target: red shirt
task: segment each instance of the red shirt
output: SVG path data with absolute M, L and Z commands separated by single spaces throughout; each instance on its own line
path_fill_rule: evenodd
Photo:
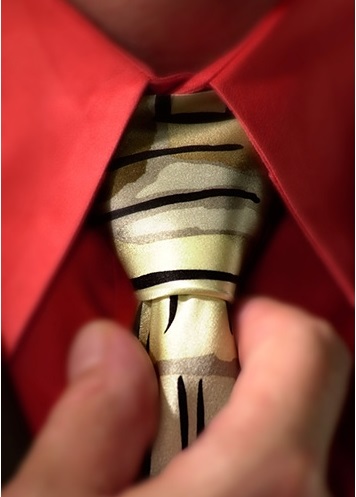
M 353 104 L 353 3 L 349 0 L 286 0 L 279 3 L 233 50 L 198 74 L 183 74 L 168 78 L 158 78 L 146 67 L 109 40 L 70 6 L 60 0 L 3 0 L 3 340 L 18 393 L 33 429 L 37 431 L 65 384 L 65 361 L 70 341 L 80 325 L 95 317 L 110 317 L 130 326 L 136 303 L 131 287 L 103 231 L 93 226 L 87 216 L 111 155 L 140 97 L 147 88 L 162 92 L 190 92 L 213 87 L 239 119 L 263 161 L 275 186 L 287 208 L 287 212 L 252 272 L 247 291 L 273 296 L 300 305 L 330 320 L 349 346 L 353 348 Z M 338 496 L 352 496 L 352 441 L 345 445 L 345 419 L 337 438 L 330 475 Z

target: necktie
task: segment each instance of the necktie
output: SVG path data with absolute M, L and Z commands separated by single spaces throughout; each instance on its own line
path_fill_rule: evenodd
M 105 189 L 105 219 L 109 220 L 116 250 L 127 271 L 140 302 L 137 318 L 137 331 L 155 366 L 160 382 L 161 415 L 159 432 L 151 452 L 150 474 L 157 474 L 175 454 L 192 442 L 227 401 L 238 373 L 238 361 L 236 348 L 228 317 L 228 306 L 233 300 L 238 277 L 252 241 L 259 229 L 268 204 L 270 187 L 259 160 L 237 120 L 212 90 L 191 95 L 149 96 L 143 97 L 110 163 Z

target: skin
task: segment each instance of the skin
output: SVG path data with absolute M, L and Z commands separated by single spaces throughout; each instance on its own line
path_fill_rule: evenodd
M 87 16 L 115 41 L 137 58 L 144 62 L 160 76 L 174 73 L 195 71 L 202 68 L 227 51 L 245 36 L 248 32 L 278 0 L 255 0 L 251 2 L 239 0 L 182 0 L 175 2 L 164 0 L 70 0 L 70 2 Z
M 265 298 L 253 298 L 245 303 L 239 311 L 235 325 L 237 330 L 236 338 L 242 369 L 229 402 L 192 446 L 177 456 L 159 476 L 140 484 L 133 483 L 146 449 L 153 438 L 157 425 L 157 385 L 151 364 L 142 347 L 128 331 L 110 321 L 93 322 L 80 331 L 72 347 L 68 368 L 69 385 L 53 411 L 17 476 L 3 492 L 4 497 L 110 497 L 156 497 L 193 495 L 199 497 L 325 497 L 329 495 L 325 483 L 326 464 L 331 441 L 343 403 L 350 370 L 350 359 L 345 347 L 328 323 L 300 309 Z

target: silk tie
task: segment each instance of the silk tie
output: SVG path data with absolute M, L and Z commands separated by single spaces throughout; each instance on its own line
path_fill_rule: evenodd
M 157 474 L 175 454 L 192 442 L 228 400 L 239 370 L 236 348 L 228 317 L 228 304 L 233 302 L 236 284 L 251 243 L 258 233 L 269 202 L 270 186 L 259 160 L 239 123 L 213 91 L 207 91 L 191 95 L 149 96 L 143 97 L 110 163 L 105 189 L 105 219 L 109 220 L 116 250 L 131 280 L 140 303 L 137 319 L 137 331 L 154 364 L 160 383 L 161 414 L 159 431 L 151 452 L 150 474 Z

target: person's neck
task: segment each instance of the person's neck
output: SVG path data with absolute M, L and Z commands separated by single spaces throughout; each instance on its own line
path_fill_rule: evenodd
M 137 58 L 141 60 L 160 76 L 181 72 L 191 72 L 199 70 L 230 49 L 239 42 L 260 18 L 275 4 L 278 0 L 256 0 L 249 2 L 242 0 L 182 0 L 178 1 L 168 0 L 69 0 L 121 46 Z

